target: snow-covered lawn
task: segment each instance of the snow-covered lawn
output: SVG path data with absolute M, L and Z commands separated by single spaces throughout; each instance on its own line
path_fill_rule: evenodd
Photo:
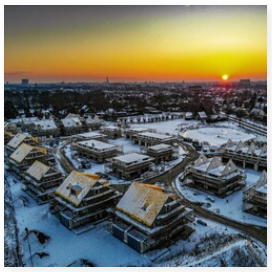
M 194 120 L 176 119 L 177 120 L 173 120 L 162 122 L 151 123 L 131 124 L 131 127 L 145 127 L 149 128 L 154 129 L 158 132 L 165 133 L 169 133 L 175 135 L 179 135 L 180 132 L 186 130 L 184 129 L 189 129 L 201 127 L 205 129 L 210 129 L 218 127 L 223 127 L 228 129 L 229 131 L 234 130 L 242 133 L 245 132 L 245 129 L 241 128 L 237 123 L 229 121 L 224 121 L 215 123 L 207 124 L 209 123 L 204 123 L 198 120 Z
M 223 128 L 217 127 L 206 127 L 204 128 L 194 129 L 186 131 L 181 134 L 182 137 L 188 138 L 202 142 L 207 142 L 213 145 L 222 146 L 220 145 L 224 144 L 230 139 L 235 142 L 241 141 L 239 140 L 245 141 L 256 138 L 253 134 L 245 133 L 239 130 L 235 129 L 222 127 Z
M 240 222 L 261 226 L 267 226 L 267 220 L 263 218 L 255 216 L 249 213 L 244 212 L 242 208 L 243 200 L 242 202 L 243 194 L 243 190 L 240 190 L 223 199 L 217 197 L 201 191 L 188 187 L 184 186 L 180 183 L 178 177 L 176 181 L 178 190 L 180 191 L 183 196 L 191 201 L 204 203 L 202 207 L 221 215 Z M 250 185 L 254 183 L 260 178 L 261 172 L 257 172 L 248 168 L 246 171 L 247 177 L 246 184 Z M 209 200 L 209 198 L 213 199 L 214 201 Z

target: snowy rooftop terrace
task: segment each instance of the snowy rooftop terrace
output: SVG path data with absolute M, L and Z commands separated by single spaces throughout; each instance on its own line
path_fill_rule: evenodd
M 154 151 L 163 151 L 167 150 L 172 149 L 172 146 L 167 144 L 159 144 L 157 145 L 151 146 L 147 149 Z
M 95 150 L 102 151 L 112 149 L 117 147 L 115 145 L 106 143 L 101 141 L 94 140 L 90 140 L 88 141 L 82 141 L 78 142 L 79 145 L 87 147 Z
M 75 137 L 88 138 L 95 138 L 106 137 L 106 135 L 96 132 L 85 132 L 87 133 L 83 133 L 75 135 L 74 135 Z
M 136 153 L 130 153 L 132 154 L 128 154 L 120 156 L 113 158 L 114 161 L 117 161 L 128 164 L 137 163 L 138 163 L 150 160 L 152 158 L 148 156 Z

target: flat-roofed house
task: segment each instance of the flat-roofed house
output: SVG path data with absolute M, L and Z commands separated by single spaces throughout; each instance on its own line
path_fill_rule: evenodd
M 161 144 L 150 146 L 146 149 L 147 155 L 148 155 L 154 158 L 156 163 L 159 163 L 163 161 L 169 161 L 173 159 L 174 151 L 174 147 L 168 144 L 163 144 L 163 143 Z
M 253 213 L 255 215 L 262 217 L 267 218 L 267 174 L 264 170 L 261 176 L 257 182 L 250 186 L 246 187 L 243 193 L 243 210 L 247 212 Z
M 159 133 L 149 132 L 142 132 L 144 133 L 139 133 L 135 135 L 134 140 L 137 143 L 141 145 L 148 146 L 164 143 L 170 144 L 174 142 L 175 141 L 175 137 L 172 137 L 174 136 Z
M 127 244 L 134 249 L 141 253 L 143 253 L 171 239 L 173 239 L 178 235 L 189 235 L 188 228 L 189 228 L 188 224 L 192 218 L 192 210 L 180 204 L 178 200 L 174 196 L 167 193 L 157 186 L 141 183 L 133 182 L 112 212 L 114 216 L 112 220 L 109 221 L 109 230 L 112 235 Z
M 23 189 L 29 194 L 40 204 L 46 203 L 52 199 L 53 192 L 56 190 L 63 181 L 64 178 L 61 173 L 57 171 L 51 167 L 41 162 L 36 160 L 26 171 L 24 175 L 23 184 L 24 184 Z
M 83 131 L 83 127 L 82 123 L 78 117 L 69 117 L 62 119 L 61 120 L 61 127 L 63 135 L 67 135 L 65 136 L 71 135 L 78 134 L 82 132 Z
M 184 184 L 209 193 L 223 198 L 244 186 L 245 186 L 245 180 L 246 176 L 242 170 L 241 170 L 230 160 L 225 164 L 223 164 L 220 157 L 213 157 L 208 159 L 205 155 L 201 154 L 198 159 L 193 162 L 190 166 L 186 168 L 185 175 Z
M 54 158 L 47 154 L 47 149 L 29 145 L 24 143 L 22 143 L 10 156 L 8 162 L 13 171 L 21 175 L 27 169 L 37 160 L 38 160 L 46 164 L 52 165 L 54 162 Z
M 76 150 L 79 155 L 86 158 L 95 160 L 96 161 L 100 163 L 104 162 L 107 159 L 117 156 L 121 151 L 121 147 L 115 145 L 100 141 L 94 140 L 88 140 L 86 141 L 81 141 L 73 143 L 71 146 L 74 150 Z
M 108 136 L 108 138 L 113 139 L 119 138 L 122 137 L 122 131 L 119 127 L 115 126 L 106 126 L 101 129 L 102 133 Z
M 86 224 L 94 224 L 106 219 L 108 215 L 108 209 L 116 205 L 117 202 L 120 197 L 120 193 L 114 190 L 109 186 L 109 182 L 102 179 L 97 175 L 88 173 L 80 172 L 74 170 L 70 174 L 63 182 L 55 192 L 56 196 L 53 205 L 54 209 L 59 211 L 59 216 L 61 223 L 70 229 L 80 227 Z
M 39 137 L 48 137 L 55 136 L 53 137 L 59 136 L 60 132 L 58 127 L 53 119 L 45 119 L 43 120 L 35 121 L 33 124 L 29 129 L 34 136 Z
M 112 158 L 109 164 L 110 171 L 116 176 L 122 178 L 130 180 L 133 179 L 140 177 L 145 172 L 149 171 L 151 165 L 154 160 L 154 158 L 150 157 L 149 156 L 136 153 L 130 153 L 132 154 L 128 154 L 119 156 Z
M 21 134 L 23 133 L 18 133 L 7 143 L 6 147 L 7 155 L 9 155 L 15 151 L 22 143 L 25 143 L 34 146 L 38 146 L 39 144 L 38 139 L 33 137 L 29 135 Z

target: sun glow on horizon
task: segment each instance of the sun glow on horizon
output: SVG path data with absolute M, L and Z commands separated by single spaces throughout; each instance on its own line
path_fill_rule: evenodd
M 229 79 L 229 76 L 226 74 L 225 73 L 222 77 L 223 80 L 225 81 Z

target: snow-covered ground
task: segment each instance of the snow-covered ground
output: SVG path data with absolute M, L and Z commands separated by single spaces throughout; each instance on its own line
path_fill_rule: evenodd
M 169 133 L 173 135 L 179 135 L 181 131 L 183 131 L 187 129 L 191 129 L 200 127 L 211 128 L 221 127 L 222 128 L 227 128 L 230 130 L 236 130 L 240 132 L 245 132 L 245 129 L 241 128 L 237 123 L 230 121 L 224 121 L 215 123 L 207 124 L 209 123 L 204 123 L 198 120 L 197 120 L 196 120 L 175 119 L 175 120 L 166 121 L 162 122 L 150 123 L 143 124 L 145 123 L 137 124 L 131 124 L 131 127 L 145 127 L 157 130 L 157 132 L 165 133 Z
M 221 215 L 240 222 L 267 227 L 267 220 L 263 218 L 255 216 L 249 213 L 244 212 L 242 208 L 243 200 L 242 202 L 243 194 L 243 190 L 240 190 L 223 199 L 217 197 L 201 191 L 185 186 L 180 183 L 178 177 L 176 181 L 178 190 L 180 191 L 183 196 L 191 201 L 204 203 L 202 207 Z M 262 173 L 250 169 L 246 169 L 246 176 L 247 174 L 246 183 L 247 186 L 255 183 L 260 177 Z M 210 199 L 214 199 L 213 203 Z
M 50 213 L 48 204 L 43 205 L 39 205 L 28 195 L 21 190 L 21 183 L 9 174 L 7 174 L 14 203 L 16 219 L 17 219 L 19 231 L 19 239 L 23 248 L 23 260 L 27 266 L 66 266 L 80 259 L 84 259 L 96 266 L 140 266 L 154 264 L 155 266 L 160 259 L 161 264 L 185 249 L 189 252 L 193 251 L 198 243 L 205 237 L 214 233 L 222 236 L 237 234 L 237 232 L 222 225 L 206 220 L 208 226 L 203 226 L 197 223 L 193 223 L 193 227 L 195 231 L 188 240 L 180 240 L 169 246 L 143 254 L 138 253 L 131 248 L 108 233 L 105 228 L 106 222 L 97 225 L 92 229 L 84 233 L 77 235 L 62 225 L 56 217 Z M 33 233 L 29 235 L 30 250 L 26 236 L 25 227 L 30 231 L 35 230 L 43 233 L 51 238 L 42 245 Z M 41 259 L 37 253 L 49 254 Z M 33 259 L 31 264 L 30 251 Z
M 212 145 L 220 146 L 224 144 L 230 139 L 235 142 L 239 142 L 240 140 L 245 141 L 256 138 L 253 134 L 245 133 L 240 130 L 229 128 L 221 127 L 223 128 L 217 127 L 207 127 L 203 128 L 195 129 L 185 131 L 180 135 L 183 137 L 188 138 L 202 142 L 207 142 Z

